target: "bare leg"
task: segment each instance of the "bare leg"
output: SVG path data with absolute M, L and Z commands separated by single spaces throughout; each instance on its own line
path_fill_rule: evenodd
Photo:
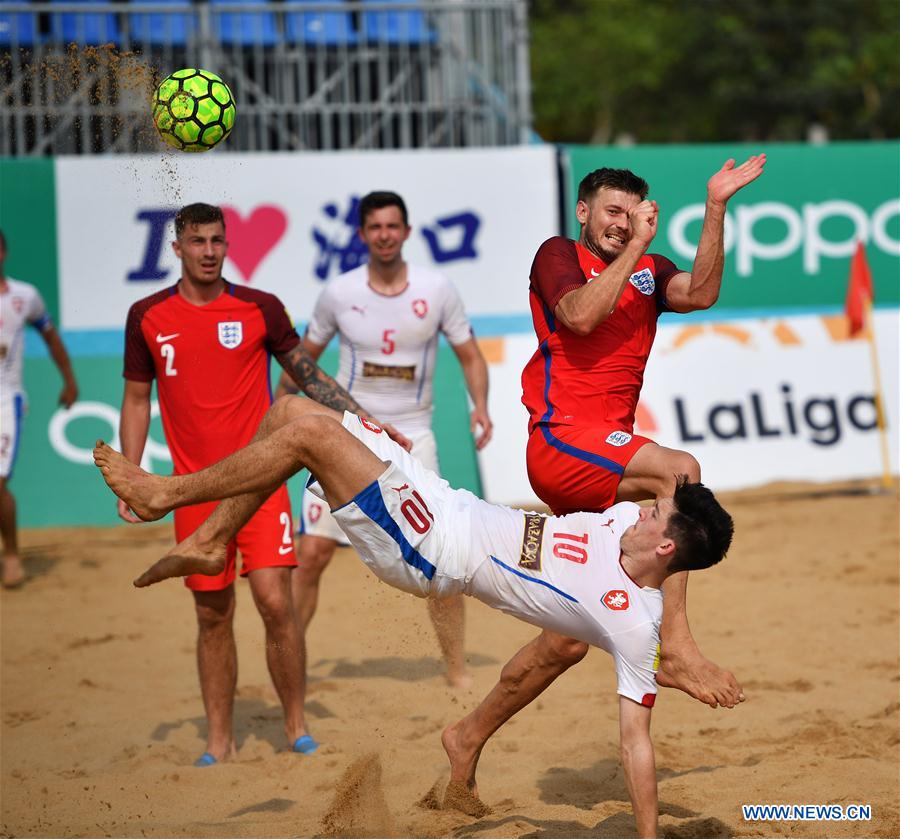
M 220 761 L 234 757 L 235 751 L 232 732 L 233 724 L 233 706 L 237 675 L 237 659 L 233 627 L 233 618 L 235 605 L 234 588 L 233 584 L 224 590 L 213 592 L 193 592 L 198 623 L 197 661 L 201 688 L 208 726 L 206 751 Z
M 701 654 L 690 632 L 686 611 L 686 593 L 688 572 L 671 575 L 663 584 L 664 606 L 661 628 L 660 665 L 656 680 L 661 686 L 677 688 L 714 708 L 720 705 L 731 708 L 745 699 L 740 685 L 731 672 L 720 668 Z
M 457 689 L 464 689 L 471 686 L 473 680 L 466 667 L 464 648 L 464 605 L 462 595 L 439 599 L 427 599 L 429 612 L 446 665 L 446 677 L 450 686 Z
M 304 637 L 307 629 L 316 611 L 321 575 L 331 560 L 337 543 L 333 540 L 324 537 L 305 534 L 296 539 L 298 563 L 292 574 L 292 594 L 296 619 L 301 633 Z
M 677 688 L 714 708 L 718 705 L 732 707 L 744 699 L 741 687 L 731 672 L 721 668 L 702 655 L 691 633 L 687 620 L 686 605 L 687 571 L 670 577 L 663 583 L 664 605 L 661 632 L 660 666 L 656 681 L 663 686 Z M 670 496 L 674 492 L 676 475 L 685 474 L 692 483 L 700 480 L 699 462 L 686 452 L 666 448 L 648 443 L 637 452 L 627 466 L 618 491 L 617 500 L 643 500 L 648 498 Z
M 333 419 L 335 412 L 315 406 L 317 410 L 305 410 L 295 419 L 211 467 L 189 475 L 159 478 L 158 495 L 169 508 L 198 502 L 202 498 L 227 497 L 199 529 L 134 582 L 138 587 L 149 585 L 170 577 L 191 573 L 214 574 L 221 571 L 225 547 L 268 495 L 290 474 L 307 465 L 319 477 L 329 503 L 337 506 L 348 502 L 383 472 L 386 465 L 364 445 Z M 100 443 L 95 450 L 95 459 L 112 486 L 108 472 L 115 471 L 117 453 Z M 287 396 L 276 403 L 270 413 L 286 400 L 301 405 L 309 401 Z M 241 492 L 232 491 L 235 484 L 241 487 Z M 126 485 L 118 490 L 128 494 Z M 174 498 L 180 499 L 174 503 L 167 503 Z
M 268 668 L 283 708 L 285 732 L 289 745 L 293 744 L 298 738 L 307 733 L 303 706 L 305 695 L 305 647 L 297 626 L 291 595 L 291 579 L 293 568 L 275 567 L 255 570 L 249 574 L 250 587 L 255 603 L 264 623 L 266 634 L 266 655 Z
M 267 495 L 307 464 L 314 453 L 329 461 L 339 456 L 341 437 L 353 439 L 341 426 L 338 413 L 308 400 L 285 396 L 272 405 L 262 423 L 253 442 L 208 468 L 191 474 L 166 477 L 149 474 L 98 440 L 94 450 L 94 460 L 110 488 L 144 520 L 153 520 L 161 517 L 176 507 L 265 491 Z
M 517 652 L 502 670 L 500 680 L 475 710 L 458 722 L 446 728 L 442 735 L 442 742 L 451 764 L 450 784 L 463 785 L 474 797 L 478 794 L 475 773 L 482 749 L 491 735 L 516 713 L 530 703 L 567 669 L 583 659 L 589 646 L 545 629 L 539 636 Z
M 7 482 L 5 478 L 0 478 L 0 537 L 2 537 L 3 552 L 2 586 L 9 588 L 15 588 L 22 584 L 25 578 L 18 547 L 17 536 L 16 504 L 14 496 L 7 487 Z
M 219 504 L 210 518 L 189 536 L 170 550 L 165 556 L 150 567 L 133 582 L 136 587 L 146 587 L 172 577 L 194 574 L 218 575 L 226 568 L 227 545 L 267 499 L 271 492 L 246 494 Z M 208 524 L 214 515 L 214 524 Z

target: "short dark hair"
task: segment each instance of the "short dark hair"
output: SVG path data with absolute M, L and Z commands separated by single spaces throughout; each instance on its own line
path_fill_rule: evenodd
M 722 560 L 731 544 L 734 531 L 733 518 L 719 503 L 712 492 L 701 483 L 690 483 L 684 474 L 678 477 L 673 498 L 675 509 L 670 516 L 664 534 L 675 542 L 676 551 L 668 566 L 670 574 L 686 570 L 698 570 L 713 566 Z
M 5 235 L 0 228 L 0 245 L 4 251 L 7 251 L 7 243 Z
M 580 182 L 577 197 L 579 201 L 587 201 L 591 198 L 602 188 L 619 190 L 640 196 L 641 200 L 645 199 L 649 191 L 649 186 L 647 182 L 629 170 L 625 169 L 599 168 L 587 174 Z
M 408 226 L 408 215 L 406 206 L 404 201 L 400 195 L 394 192 L 386 191 L 373 191 L 364 196 L 360 201 L 358 210 L 359 214 L 359 226 L 364 227 L 367 216 L 371 213 L 376 210 L 391 206 L 397 206 L 401 213 L 404 225 Z
M 187 225 L 204 225 L 218 222 L 225 226 L 224 216 L 220 207 L 203 203 L 195 203 L 182 207 L 175 216 L 175 232 L 177 238 L 181 235 Z

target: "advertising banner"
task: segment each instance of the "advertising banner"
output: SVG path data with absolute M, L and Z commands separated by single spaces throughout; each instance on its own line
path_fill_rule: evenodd
M 248 284 L 279 295 L 295 321 L 307 320 L 324 281 L 365 261 L 365 248 L 356 234 L 358 200 L 371 189 L 400 192 L 407 204 L 413 231 L 404 251 L 406 259 L 440 269 L 456 284 L 471 316 L 527 312 L 527 280 L 533 255 L 540 243 L 559 229 L 555 148 L 541 147 L 453 151 L 230 155 L 226 154 L 59 158 L 56 165 L 60 279 L 63 326 L 71 330 L 122 328 L 129 305 L 136 300 L 177 281 L 176 259 L 171 249 L 174 215 L 179 206 L 198 201 L 223 205 L 230 248 L 224 275 L 235 283 Z
M 30 283 L 38 288 L 50 314 L 58 322 L 59 318 L 54 163 L 52 159 L 33 158 L 25 159 L 13 159 L 1 158 L 0 163 L 0 230 L 4 231 L 8 250 L 5 272 L 8 276 Z
M 858 240 L 865 242 L 875 284 L 876 304 L 900 304 L 900 142 L 863 143 L 729 145 L 632 147 L 567 147 L 569 178 L 566 202 L 570 235 L 577 238 L 579 228 L 574 217 L 578 183 L 590 171 L 601 167 L 628 168 L 650 183 L 649 197 L 660 203 L 659 231 L 649 250 L 669 257 L 681 268 L 690 271 L 702 224 L 707 180 L 731 156 L 741 163 L 754 153 L 767 152 L 768 163 L 762 176 L 735 195 L 728 205 L 725 233 L 726 258 L 725 277 L 717 309 L 766 309 L 796 307 L 807 311 L 843 305 L 846 290 L 847 264 Z
M 690 451 L 701 463 L 704 481 L 717 491 L 744 488 L 776 481 L 828 481 L 878 476 L 882 472 L 869 345 L 863 338 L 848 339 L 845 317 L 838 315 L 678 323 L 675 319 L 660 325 L 646 373 L 635 431 L 665 446 Z M 527 415 L 521 401 L 520 372 L 537 347 L 534 336 L 516 335 L 495 342 L 491 350 L 491 408 L 495 426 L 494 442 L 479 454 L 485 498 L 503 503 L 531 505 L 539 503 L 530 488 L 525 468 Z M 900 471 L 897 428 L 900 417 L 898 406 L 900 311 L 894 309 L 876 315 L 876 330 L 887 417 L 892 473 Z

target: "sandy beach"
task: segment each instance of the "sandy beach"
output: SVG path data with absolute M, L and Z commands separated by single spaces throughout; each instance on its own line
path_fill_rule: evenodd
M 237 627 L 239 669 L 235 719 L 238 760 L 204 770 L 190 766 L 204 747 L 204 720 L 194 661 L 196 628 L 190 596 L 179 581 L 137 591 L 130 581 L 172 544 L 169 524 L 101 529 L 31 530 L 21 535 L 29 581 L 21 590 L 2 592 L 2 837 L 446 837 L 573 839 L 635 837 L 618 754 L 617 707 L 612 659 L 597 650 L 497 734 L 482 756 L 478 778 L 481 796 L 493 813 L 480 819 L 422 805 L 432 787 L 440 799 L 448 772 L 439 732 L 476 705 L 497 678 L 502 663 L 537 630 L 473 601 L 467 601 L 467 649 L 475 686 L 457 695 L 446 686 L 424 603 L 375 581 L 349 549 L 339 552 L 324 578 L 320 608 L 309 635 L 308 720 L 322 748 L 312 757 L 287 753 L 279 706 L 265 666 L 262 627 L 245 582 L 238 583 Z M 658 768 L 662 836 L 677 839 L 777 836 L 900 837 L 900 593 L 897 495 L 840 494 L 834 488 L 783 486 L 723 496 L 737 523 L 736 543 L 722 566 L 693 575 L 688 594 L 692 628 L 706 654 L 736 672 L 749 698 L 738 710 L 712 710 L 672 690 L 662 690 L 652 718 Z M 873 812 L 869 822 L 744 822 L 741 803 L 869 804 Z

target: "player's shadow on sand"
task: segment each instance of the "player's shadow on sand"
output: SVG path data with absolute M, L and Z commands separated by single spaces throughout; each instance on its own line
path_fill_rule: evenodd
M 65 546 L 59 543 L 33 546 L 21 550 L 21 557 L 26 577 L 25 585 L 35 579 L 48 575 L 59 562 L 65 551 Z
M 391 656 L 380 658 L 373 658 L 355 662 L 343 658 L 335 659 L 321 659 L 314 664 L 315 669 L 330 666 L 330 671 L 325 675 L 319 674 L 317 679 L 328 678 L 388 678 L 400 681 L 413 682 L 444 676 L 445 666 L 438 657 L 424 656 L 417 658 Z M 500 662 L 492 657 L 477 653 L 471 653 L 465 658 L 470 668 L 496 665 Z
M 484 818 L 475 823 L 454 829 L 452 836 L 462 839 L 508 825 L 515 825 L 517 839 L 600 839 L 638 839 L 633 814 L 622 812 L 604 819 L 591 828 L 577 822 L 561 820 L 543 820 L 514 815 L 497 818 Z M 660 839 L 732 839 L 735 835 L 734 830 L 720 820 L 713 818 L 695 818 L 677 825 L 667 825 L 660 828 Z
M 285 739 L 283 727 L 283 712 L 279 703 L 271 704 L 261 698 L 236 696 L 234 711 L 235 746 L 239 750 L 250 736 L 270 744 L 276 752 L 285 750 Z M 206 717 L 201 715 L 173 721 L 159 723 L 150 735 L 150 739 L 157 742 L 165 742 L 171 733 L 187 725 L 192 725 L 196 730 L 198 738 L 205 742 L 208 731 Z M 317 701 L 308 701 L 305 705 L 306 716 L 318 719 L 336 716 L 325 705 Z
M 549 767 L 538 783 L 543 803 L 567 805 L 589 810 L 599 803 L 607 801 L 618 801 L 629 802 L 629 798 L 621 765 L 618 759 L 609 758 L 598 761 L 585 769 L 566 767 Z M 656 770 L 659 781 L 696 773 L 716 771 L 720 766 L 700 766 L 680 773 L 663 767 Z M 699 815 L 695 812 L 660 801 L 660 815 L 668 814 L 678 818 L 686 818 Z

